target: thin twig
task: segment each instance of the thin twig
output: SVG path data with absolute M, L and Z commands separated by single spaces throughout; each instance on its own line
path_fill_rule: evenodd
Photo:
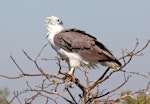
M 13 57 L 11 53 L 10 57 L 13 62 L 17 67 L 20 71 L 22 74 L 23 72 L 22 68 L 17 64 L 17 63 Z
M 101 77 L 96 81 L 94 83 L 94 85 L 93 83 L 90 87 L 89 85 L 89 90 L 92 90 L 94 87 L 98 85 L 105 76 L 109 70 L 111 68 L 108 67 Z
M 66 88 L 67 91 L 71 97 L 75 104 L 78 104 L 75 99 L 74 96 L 73 96 L 68 88 Z

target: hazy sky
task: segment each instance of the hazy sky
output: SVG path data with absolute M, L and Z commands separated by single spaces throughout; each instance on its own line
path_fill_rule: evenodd
M 52 15 L 57 16 L 63 20 L 64 25 L 66 28 L 70 27 L 79 28 L 91 34 L 96 37 L 100 41 L 106 45 L 113 53 L 117 57 L 121 56 L 121 50 L 126 49 L 131 50 L 134 46 L 136 41 L 136 37 L 139 38 L 140 43 L 140 47 L 145 44 L 150 37 L 150 1 L 146 0 L 124 0 L 126 1 L 118 0 L 93 0 L 95 1 L 87 0 L 77 0 L 73 1 L 69 0 L 24 0 L 0 0 L 0 62 L 0 74 L 11 75 L 9 76 L 18 75 L 19 72 L 15 66 L 12 62 L 9 57 L 11 52 L 12 53 L 17 62 L 28 72 L 36 72 L 32 68 L 33 66 L 22 53 L 22 49 L 25 50 L 34 58 L 42 47 L 48 42 L 46 36 L 47 30 L 44 22 L 46 17 Z M 135 57 L 133 61 L 129 65 L 125 70 L 132 71 L 137 71 L 143 73 L 143 74 L 149 72 L 150 68 L 149 64 L 150 60 L 150 48 L 148 47 L 144 52 L 144 56 L 140 57 Z M 15 80 L 11 80 L 0 78 L 0 88 L 7 87 L 9 88 L 11 92 L 18 89 L 21 90 L 25 84 L 26 79 L 22 79 L 21 81 Z M 147 80 L 143 78 L 134 76 L 128 84 L 124 89 L 145 88 Z M 51 48 L 50 46 L 47 46 L 43 54 L 42 53 L 43 57 L 53 58 L 57 55 Z M 47 72 L 53 73 L 53 70 L 50 68 L 57 68 L 56 62 L 48 62 L 44 67 Z M 36 84 L 36 78 L 31 78 Z M 115 81 L 119 78 L 114 78 Z M 141 83 L 135 83 L 136 81 Z

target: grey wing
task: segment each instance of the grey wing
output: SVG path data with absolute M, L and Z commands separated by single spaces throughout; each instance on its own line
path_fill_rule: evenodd
M 95 45 L 95 41 L 94 43 L 95 38 L 91 37 L 88 37 L 90 36 L 84 34 L 83 31 L 80 31 L 80 32 L 73 29 L 69 30 L 63 31 L 55 35 L 54 40 L 55 44 L 60 47 L 67 51 L 70 51 L 71 52 L 75 50 L 75 49 L 79 49 L 78 50 L 87 48 L 87 49 L 91 48 L 92 45 Z
M 55 34 L 54 40 L 55 44 L 60 47 L 69 52 L 73 52 L 78 54 L 85 60 L 89 62 L 98 62 L 111 61 L 115 61 L 119 64 L 121 64 L 116 61 L 116 59 L 106 47 L 101 43 L 96 40 L 96 38 L 88 34 L 83 31 L 72 29 L 68 30 L 65 30 L 56 35 Z

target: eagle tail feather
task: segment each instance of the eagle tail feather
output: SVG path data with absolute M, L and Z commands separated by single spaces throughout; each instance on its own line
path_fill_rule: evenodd
M 113 60 L 115 61 L 106 61 L 100 62 L 103 66 L 107 66 L 113 69 L 118 69 L 122 66 L 120 62 L 117 60 Z

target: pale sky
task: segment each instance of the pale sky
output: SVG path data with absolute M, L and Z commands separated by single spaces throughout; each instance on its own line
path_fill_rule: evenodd
M 11 52 L 12 53 L 17 62 L 22 66 L 25 71 L 33 73 L 37 72 L 33 65 L 27 59 L 22 53 L 22 49 L 28 52 L 30 56 L 34 58 L 42 47 L 47 43 L 46 35 L 47 31 L 44 23 L 46 16 L 56 16 L 60 18 L 64 22 L 64 27 L 69 28 L 78 28 L 83 30 L 98 38 L 97 39 L 101 42 L 107 46 L 113 53 L 117 57 L 121 57 L 121 49 L 126 49 L 131 50 L 134 46 L 137 38 L 139 38 L 140 46 L 141 47 L 145 44 L 150 37 L 150 1 L 146 0 L 127 0 L 123 1 L 119 0 L 114 0 L 110 1 L 106 0 L 98 0 L 92 1 L 82 0 L 77 0 L 73 1 L 69 0 L 25 0 L 0 0 L 0 48 L 0 74 L 11 76 L 17 75 L 20 73 L 12 62 L 9 57 Z M 145 74 L 150 71 L 149 61 L 150 63 L 150 48 L 148 47 L 144 52 L 144 56 L 140 57 L 135 57 L 131 63 L 127 66 L 126 70 L 131 71 L 139 72 Z M 15 90 L 21 90 L 25 87 L 25 83 L 27 79 L 31 80 L 35 83 L 38 82 L 36 78 L 30 77 L 32 78 L 24 78 L 20 80 L 9 80 L 4 78 L 0 78 L 0 88 L 7 87 L 11 92 L 11 93 Z M 134 75 L 128 83 L 123 87 L 121 91 L 131 89 L 137 89 L 144 88 L 148 80 L 138 76 L 138 77 Z M 55 62 L 46 62 L 43 66 L 46 72 L 53 73 L 55 72 L 52 70 L 58 68 Z M 41 57 L 54 58 L 56 54 L 49 45 L 44 51 Z M 117 81 L 120 77 L 118 74 L 114 80 Z M 97 76 L 98 68 L 95 72 Z M 110 86 L 113 85 L 110 81 Z

